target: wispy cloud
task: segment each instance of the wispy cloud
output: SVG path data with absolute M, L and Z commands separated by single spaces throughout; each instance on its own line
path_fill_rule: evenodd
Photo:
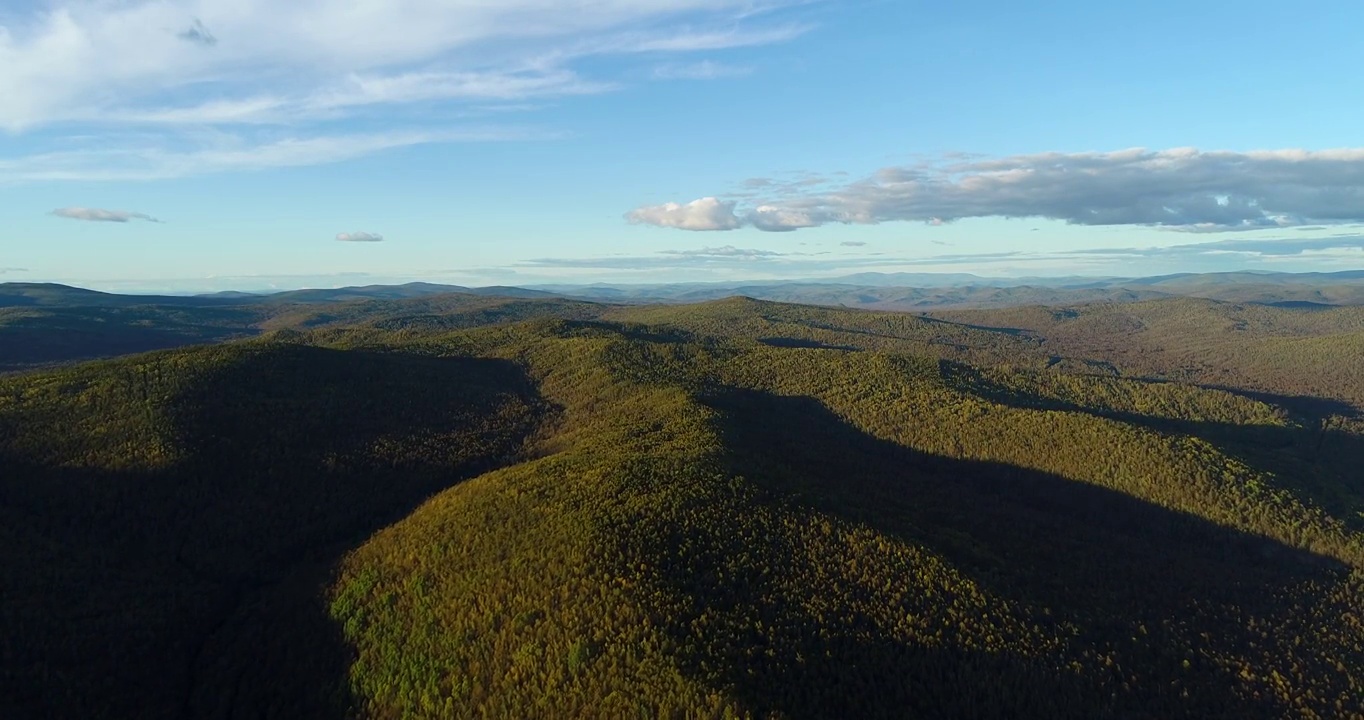
M 844 241 L 840 243 L 841 246 L 850 247 L 863 247 L 867 245 L 867 243 L 862 241 Z
M 127 223 L 131 221 L 143 221 L 155 223 L 160 223 L 161 221 L 145 213 L 125 211 L 78 207 L 67 207 L 51 211 L 51 215 L 68 219 L 95 222 Z
M 16 267 L 0 267 L 0 275 L 14 273 L 21 273 L 28 272 L 28 268 Z
M 540 258 L 523 262 L 514 267 L 531 272 L 587 273 L 586 277 L 598 277 L 599 273 L 619 272 L 629 276 L 761 278 L 782 279 L 803 278 L 872 270 L 891 271 L 975 272 L 1002 276 L 1062 274 L 1133 276 L 1192 270 L 1223 270 L 1233 267 L 1277 269 L 1295 262 L 1303 268 L 1356 268 L 1364 258 L 1364 232 L 1352 236 L 1303 239 L 1294 237 L 1238 238 L 1155 247 L 1114 247 L 1060 251 L 1012 250 L 976 253 L 947 253 L 915 256 L 872 252 L 807 253 L 727 246 L 661 251 L 657 253 L 568 258 Z
M 645 255 L 620 255 L 578 258 L 538 258 L 522 262 L 516 267 L 536 269 L 666 270 L 725 269 L 746 272 L 777 273 L 823 269 L 841 264 L 858 267 L 860 263 L 873 264 L 883 262 L 872 258 L 831 260 L 822 258 L 830 253 L 787 252 L 756 248 L 728 246 L 665 250 Z
M 1137 149 L 1103 153 L 1049 153 L 1001 158 L 953 157 L 911 166 L 884 168 L 868 178 L 836 187 L 817 187 L 825 181 L 811 177 L 811 192 L 763 179 L 745 185 L 771 195 L 770 199 L 746 201 L 705 198 L 706 223 L 673 223 L 675 213 L 659 212 L 659 208 L 690 208 L 676 203 L 639 209 L 627 215 L 631 221 L 692 230 L 727 230 L 747 226 L 767 231 L 789 231 L 833 223 L 866 224 L 914 220 L 934 225 L 977 217 L 1046 218 L 1079 225 L 1141 225 L 1188 232 L 1219 232 L 1309 225 L 1333 225 L 1364 221 L 1364 148 L 1313 151 L 1297 149 L 1242 152 L 1210 151 L 1184 148 L 1160 151 Z
M 1230 259 L 1234 265 L 1251 266 L 1289 259 L 1311 257 L 1316 260 L 1329 262 L 1333 257 L 1350 259 L 1355 264 L 1364 257 L 1364 233 L 1355 235 L 1307 239 L 1281 237 L 1267 238 L 1243 238 L 1155 247 L 1115 247 L 1052 251 L 1017 250 L 986 253 L 943 254 L 898 261 L 924 266 L 943 265 L 985 267 L 1002 264 L 1016 265 L 1045 264 L 1057 265 L 1067 263 L 1096 267 L 1103 266 L 1119 274 L 1140 274 L 1146 270 L 1133 270 L 1133 263 L 1161 262 L 1174 267 L 1197 268 L 1213 264 L 1225 266 Z
M 662 35 L 640 36 L 637 41 L 621 43 L 617 48 L 622 51 L 637 52 L 688 52 L 721 50 L 786 42 L 807 33 L 811 28 L 802 24 L 788 24 L 780 26 L 762 29 L 750 29 L 734 28 L 705 32 L 685 32 Z
M 349 0 L 320 0 L 283 6 L 263 0 L 134 0 L 110 4 L 55 0 L 16 18 L 0 35 L 0 62 L 8 69 L 0 78 L 0 127 L 18 130 L 76 118 L 96 120 L 110 112 L 159 105 L 156 100 L 184 97 L 186 89 L 208 88 L 221 100 L 243 100 L 266 83 L 278 88 L 272 95 L 307 97 L 356 75 L 380 84 L 392 79 L 476 73 L 515 86 L 523 83 L 516 71 L 540 70 L 551 75 L 568 70 L 565 64 L 589 54 L 676 53 L 786 42 L 809 28 L 767 14 L 752 14 L 750 0 L 659 0 L 652 2 L 505 0 L 493 4 L 425 0 L 357 6 Z M 778 8 L 799 2 L 767 3 Z
M 355 232 L 345 232 L 339 233 L 335 236 L 335 240 L 345 242 L 376 243 L 384 241 L 384 236 L 380 234 L 360 231 Z
M 690 63 L 673 63 L 661 65 L 654 68 L 653 75 L 654 79 L 669 80 L 708 80 L 749 75 L 754 71 L 750 67 L 730 65 L 709 60 Z
M 13 159 L 0 159 L 0 185 L 37 181 L 127 181 L 177 178 L 231 171 L 246 171 L 270 168 L 307 166 L 334 163 L 397 148 L 440 143 L 549 139 L 559 135 L 538 130 L 508 127 L 504 128 L 480 128 L 296 137 L 287 136 L 269 141 L 259 141 L 235 134 L 217 134 L 199 141 L 198 147 L 186 149 L 179 143 L 133 146 L 124 148 L 46 153 Z
M 113 111 L 103 114 L 103 120 L 125 124 L 165 126 L 306 124 L 311 121 L 338 119 L 361 108 L 449 101 L 480 101 L 497 102 L 603 93 L 619 88 L 616 83 L 586 80 L 568 70 L 514 72 L 468 72 L 424 71 L 392 75 L 352 74 L 302 96 L 257 95 L 227 100 L 215 99 L 192 105 L 153 107 Z
M 1364 233 L 1309 239 L 1287 238 L 1238 238 L 1212 242 L 1183 244 L 1161 247 L 1139 248 L 1103 248 L 1077 251 L 1081 254 L 1096 255 L 1114 255 L 1145 258 L 1237 254 L 1259 258 L 1280 257 L 1297 257 L 1308 253 L 1339 250 L 1364 251 Z
M 166 134 L 160 145 L 191 155 L 198 150 L 183 130 L 236 126 L 252 145 L 265 146 L 279 139 L 260 128 L 285 128 L 302 142 L 338 133 L 328 122 L 381 113 L 391 134 L 417 133 L 438 108 L 444 117 L 474 103 L 515 102 L 622 90 L 620 79 L 583 60 L 601 56 L 640 56 L 645 67 L 668 66 L 668 56 L 789 41 L 810 29 L 785 12 L 807 0 L 655 0 L 639 2 L 512 0 L 484 3 L 414 0 L 397 3 L 356 3 L 350 0 L 322 0 L 283 4 L 261 0 L 52 0 L 0 15 L 0 131 L 22 133 L 45 128 L 89 134 L 134 129 Z M 81 161 L 88 165 L 144 149 L 109 144 Z M 678 63 L 678 72 L 722 72 L 720 65 Z M 33 164 L 43 159 L 23 155 L 0 161 L 0 165 Z M 62 173 L 24 177 L 61 179 Z
M 776 251 L 728 246 L 710 247 L 695 249 L 661 251 L 660 254 L 683 258 L 702 259 L 749 260 L 760 260 L 791 255 L 791 253 L 784 253 Z

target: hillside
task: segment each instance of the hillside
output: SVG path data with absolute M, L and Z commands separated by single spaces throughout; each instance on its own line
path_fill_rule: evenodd
M 385 330 L 457 328 L 543 316 L 586 317 L 595 314 L 600 306 L 590 303 L 549 298 L 490 295 L 480 292 L 419 294 L 395 297 L 349 296 L 328 291 L 308 291 L 276 297 L 204 301 L 192 298 L 145 297 L 107 295 L 118 302 L 101 300 L 80 304 L 84 295 L 67 296 L 63 290 L 62 300 L 21 307 L 0 307 L 0 372 L 257 336 L 264 332 L 280 330 L 370 326 Z
M 700 303 L 742 297 L 773 302 L 869 310 L 883 313 L 916 312 L 951 319 L 951 312 L 989 310 L 995 314 L 966 314 L 967 321 L 1004 328 L 1022 325 L 1012 320 L 1022 308 L 1065 308 L 1134 305 L 1135 314 L 1150 308 L 1213 308 L 1218 302 L 1245 306 L 1265 317 L 1254 326 L 1272 331 L 1279 321 L 1300 326 L 1299 315 L 1323 310 L 1325 318 L 1346 318 L 1350 313 L 1330 313 L 1335 307 L 1364 307 L 1364 279 L 1359 272 L 1332 273 L 1243 273 L 1185 274 L 1147 278 L 1028 278 L 1015 280 L 959 275 L 865 273 L 823 281 L 616 286 L 602 285 L 557 285 L 539 289 L 499 286 L 473 288 L 417 282 L 255 294 L 232 292 L 200 296 L 147 296 L 110 294 L 56 284 L 0 282 L 0 373 L 71 362 L 255 336 L 274 330 L 357 326 L 428 331 L 544 317 L 587 319 L 610 313 L 612 306 Z M 1047 325 L 1057 356 L 1118 353 L 1060 340 L 1087 334 Z M 1328 322 L 1317 322 L 1314 334 L 1336 334 Z M 1026 327 L 1039 332 L 1045 327 L 1025 318 Z M 1278 314 L 1257 308 L 1300 311 Z
M 1303 402 L 1282 388 L 1277 361 L 1228 363 L 1260 391 L 1126 377 L 1150 353 L 1113 354 L 1114 374 L 1076 360 L 1053 363 L 1053 342 L 1100 351 L 1143 332 L 1205 348 L 1235 336 L 1322 343 L 1355 320 L 1267 308 L 1274 332 L 1255 325 L 1256 313 L 1209 304 L 1134 306 L 1145 331 L 1105 309 L 934 318 L 737 300 L 653 309 L 496 304 L 486 316 L 465 306 L 281 321 L 286 333 L 0 379 L 0 658 L 0 715 L 7 717 L 1035 717 L 1364 718 L 1364 493 L 1364 429 L 1346 403 Z M 1349 384 L 1340 396 L 1364 395 L 1354 373 L 1329 377 Z M 1224 313 L 1229 327 L 1207 331 L 1207 313 Z
M 1364 409 L 1364 364 L 1356 360 L 1364 355 L 1364 307 L 1275 307 L 1184 298 L 1141 303 L 1054 307 L 1025 307 L 995 310 L 934 312 L 936 318 L 1025 333 L 1041 339 L 1041 348 L 1059 362 L 1084 358 L 1091 367 L 1127 375 L 1236 387 L 1283 395 L 1342 401 Z
M 155 355 L 5 382 L 0 407 L 0 461 L 3 465 L 4 604 L 0 611 L 0 647 L 5 658 L 0 703 L 4 717 L 166 717 L 210 711 L 243 672 L 258 672 L 255 693 L 270 693 L 268 671 L 291 676 L 287 683 L 302 683 L 324 657 L 332 632 L 302 624 L 297 637 L 271 637 L 270 621 L 291 629 L 297 605 L 309 606 L 311 589 L 343 550 L 461 476 L 470 476 L 514 459 L 537 421 L 534 396 L 516 368 L 495 360 L 441 360 L 281 344 L 238 345 Z M 315 687 L 329 701 L 325 675 Z M 306 709 L 313 698 L 289 698 Z

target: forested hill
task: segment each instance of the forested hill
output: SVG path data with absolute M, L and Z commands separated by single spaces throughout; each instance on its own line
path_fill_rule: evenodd
M 370 297 L 327 291 L 328 295 L 289 294 L 268 302 L 264 299 L 180 298 L 122 296 L 93 293 L 95 300 L 64 293 L 59 294 L 63 300 L 0 308 L 0 372 L 22 370 L 76 361 L 252 337 L 276 330 L 366 326 L 395 330 L 407 328 L 450 329 L 543 316 L 584 317 L 595 315 L 602 306 L 580 301 L 482 294 L 478 292 L 440 293 L 401 297 Z
M 1364 718 L 1364 426 L 1358 417 L 1357 315 L 1183 301 L 929 317 L 731 300 L 694 306 L 618 307 L 542 299 L 444 301 L 437 298 L 273 317 L 256 338 L 5 376 L 0 389 L 0 717 L 143 717 Z
M 537 289 L 504 286 L 468 287 L 419 282 L 263 293 L 227 292 L 196 296 L 128 295 L 101 292 L 51 283 L 0 283 L 0 372 L 194 344 L 252 337 L 278 328 L 408 322 L 419 324 L 462 322 L 466 325 L 539 316 L 557 316 L 581 319 L 620 304 L 700 303 L 739 296 L 778 302 L 894 312 L 940 312 L 988 308 L 1006 318 L 1020 307 L 1070 308 L 1128 304 L 1177 310 L 1189 297 L 1217 301 L 1203 305 L 1240 305 L 1269 312 L 1271 332 L 1279 317 L 1272 310 L 1331 313 L 1338 308 L 1364 307 L 1364 270 L 1332 273 L 1235 273 L 1185 274 L 1145 278 L 983 278 L 970 275 L 867 273 L 818 281 L 652 285 L 555 285 Z M 1314 335 L 1330 325 L 1319 323 Z
M 1344 401 L 1364 409 L 1364 307 L 1273 307 L 1187 298 L 1128 304 L 1101 304 L 1056 308 L 1035 306 L 984 311 L 935 312 L 933 316 L 951 321 L 1014 330 L 1037 338 L 1053 362 L 1084 363 L 1092 371 L 1253 389 L 1268 393 Z

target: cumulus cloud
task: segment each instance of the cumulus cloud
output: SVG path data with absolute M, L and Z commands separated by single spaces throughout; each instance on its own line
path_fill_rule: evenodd
M 731 201 L 722 201 L 714 197 L 704 197 L 685 204 L 672 203 L 638 208 L 625 215 L 632 224 L 644 224 L 696 231 L 716 231 L 737 229 L 742 223 L 734 212 L 735 203 Z
M 146 213 L 78 207 L 68 207 L 54 210 L 49 213 L 55 216 L 69 219 L 93 222 L 103 222 L 126 223 L 137 220 L 156 223 L 162 222 Z
M 761 230 L 773 232 L 786 232 L 819 225 L 827 221 L 805 210 L 767 205 L 761 205 L 753 209 L 747 218 L 747 222 Z
M 343 232 L 336 235 L 335 240 L 343 242 L 363 242 L 368 243 L 381 242 L 385 239 L 382 234 L 358 231 L 356 232 Z
M 808 192 L 786 192 L 744 210 L 721 199 L 707 198 L 710 205 L 724 206 L 735 221 L 702 228 L 662 222 L 652 223 L 685 229 L 733 229 L 747 225 L 764 231 L 788 231 L 833 223 L 860 224 L 915 220 L 937 226 L 960 219 L 985 217 L 1046 218 L 1079 225 L 1139 225 L 1189 232 L 1216 232 L 1364 222 L 1364 148 L 1313 151 L 1297 149 L 1239 152 L 1179 148 L 1159 151 L 1137 149 L 1100 153 L 1045 153 L 992 159 L 956 156 L 910 166 L 884 168 L 867 178 L 837 187 L 816 188 Z M 651 222 L 653 215 L 637 211 L 630 215 L 635 222 Z

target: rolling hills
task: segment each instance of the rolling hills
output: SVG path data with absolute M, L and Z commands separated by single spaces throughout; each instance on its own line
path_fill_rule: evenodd
M 446 296 L 285 308 L 256 320 L 258 337 L 0 377 L 0 715 L 7 717 L 1103 717 L 1364 718 L 1364 437 L 1357 309 L 1303 310 L 1191 300 L 915 315 L 792 305 L 738 298 L 691 306 L 613 306 L 554 299 Z
M 1191 273 L 1139 278 L 1051 277 L 995 278 L 957 273 L 890 273 L 870 272 L 830 278 L 752 282 L 726 282 L 626 285 L 537 285 L 532 287 L 567 296 L 599 301 L 647 303 L 670 302 L 696 303 L 738 295 L 773 301 L 896 311 L 918 311 L 953 308 L 1000 308 L 1030 304 L 1063 305 L 1103 302 L 1131 302 L 1179 297 L 1190 297 L 1242 303 L 1308 305 L 1364 305 L 1364 275 L 1359 270 L 1329 273 L 1230 272 L 1226 273 Z
M 1007 310 L 1030 306 L 1067 307 L 1087 305 L 1140 303 L 1187 298 L 1306 311 L 1364 305 L 1364 280 L 1358 271 L 1333 273 L 1194 273 L 1145 278 L 985 278 L 967 274 L 867 273 L 818 280 L 747 283 L 690 283 L 666 285 L 554 285 L 525 288 L 504 286 L 468 287 L 418 282 L 262 293 L 229 292 L 195 296 L 120 295 L 49 283 L 0 283 L 0 372 L 222 340 L 245 338 L 286 327 L 305 328 L 324 325 L 373 324 L 385 318 L 391 323 L 446 324 L 458 314 L 464 326 L 532 315 L 583 318 L 608 311 L 594 306 L 701 303 L 738 296 L 778 302 L 894 312 L 934 312 L 969 309 Z
M 455 328 L 545 315 L 578 317 L 595 312 L 595 305 L 581 301 L 512 297 L 466 293 L 439 293 L 398 299 L 355 297 L 333 302 L 322 298 L 267 302 L 257 298 L 246 302 L 214 300 L 197 304 L 161 303 L 165 298 L 146 297 L 147 304 L 48 305 L 0 308 L 0 373 L 147 351 L 255 337 L 270 331 L 364 325 L 392 329 L 432 327 Z

